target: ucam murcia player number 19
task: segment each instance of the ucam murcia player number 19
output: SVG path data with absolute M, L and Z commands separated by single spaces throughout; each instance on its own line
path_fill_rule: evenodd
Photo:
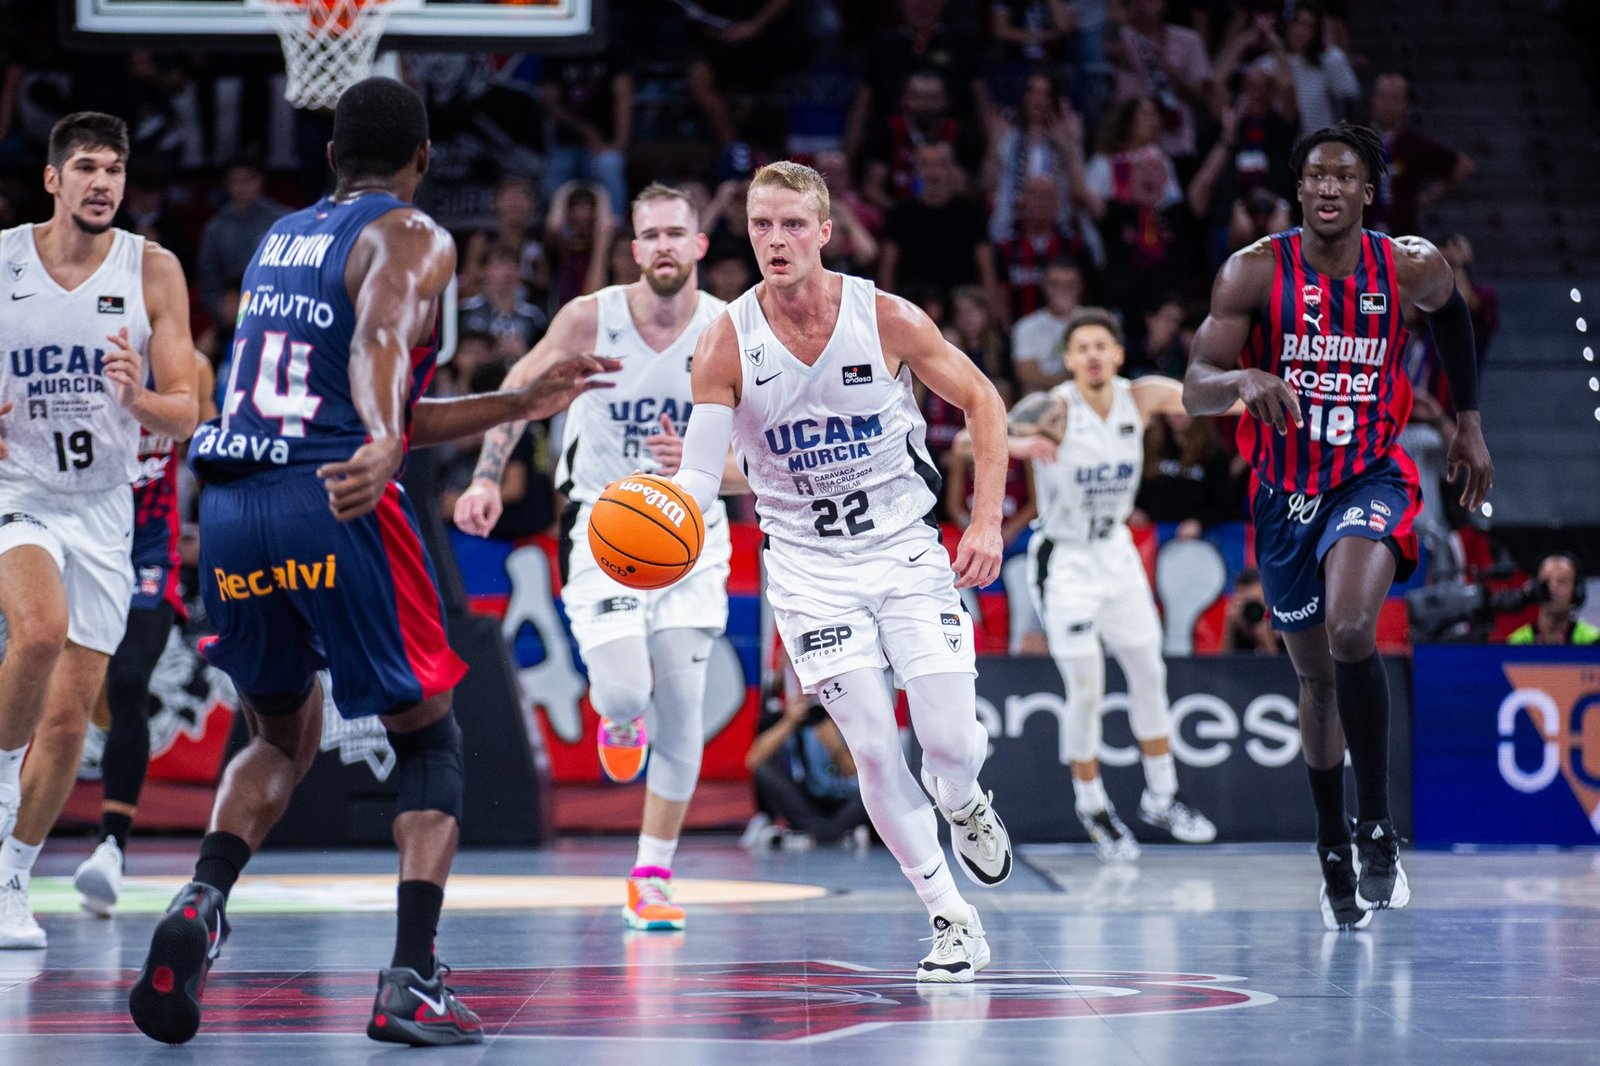
M 0 381 L 0 401 L 15 404 L 4 431 L 12 455 L 0 467 L 0 482 L 28 479 L 52 493 L 96 492 L 130 484 L 136 476 L 139 426 L 131 413 L 118 402 L 114 386 L 105 378 L 103 364 L 110 345 L 106 335 L 127 328 L 129 347 L 147 356 L 151 330 L 143 292 L 144 238 L 118 229 L 107 257 L 97 271 L 69 293 L 54 281 L 38 257 L 31 224 L 0 232 L 0 261 L 10 298 L 0 305 L 0 341 L 8 355 Z
M 910 369 L 891 376 L 880 346 L 874 285 L 863 279 L 846 276 L 835 331 L 815 364 L 808 367 L 788 351 L 770 329 L 752 288 L 728 307 L 741 353 L 741 382 L 733 436 L 736 459 L 751 485 L 762 531 L 776 543 L 796 547 L 859 550 L 892 537 L 913 523 L 930 521 L 940 479 L 925 446 L 926 428 L 912 392 Z
M 1400 361 L 1408 336 L 1401 309 L 1392 240 L 1372 230 L 1361 233 L 1362 256 L 1355 272 L 1347 278 L 1324 277 L 1309 266 L 1303 253 L 1300 229 L 1271 236 L 1275 257 L 1274 300 L 1261 310 L 1238 364 L 1282 377 L 1299 399 L 1304 424 L 1281 436 L 1251 417 L 1239 421 L 1238 445 L 1260 481 L 1278 491 L 1310 498 L 1325 493 L 1377 463 L 1390 451 L 1411 410 L 1411 388 Z

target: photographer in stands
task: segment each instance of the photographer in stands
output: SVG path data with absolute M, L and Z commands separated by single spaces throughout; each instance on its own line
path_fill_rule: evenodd
M 1507 639 L 1508 644 L 1571 645 L 1592 645 L 1600 643 L 1600 629 L 1573 617 L 1574 610 L 1583 604 L 1586 597 L 1583 573 L 1576 559 L 1564 553 L 1553 553 L 1540 561 L 1528 598 L 1540 606 L 1537 620 L 1513 631 Z

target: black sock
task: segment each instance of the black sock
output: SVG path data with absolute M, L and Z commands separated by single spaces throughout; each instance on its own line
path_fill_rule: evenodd
M 421 880 L 402 881 L 398 887 L 397 928 L 395 948 L 391 966 L 411 968 L 424 978 L 431 978 L 435 972 L 434 943 L 444 895 L 443 887 Z
M 1363 660 L 1351 663 L 1335 661 L 1335 692 L 1340 718 L 1343 725 L 1357 786 L 1357 816 L 1360 821 L 1387 820 L 1390 816 L 1388 791 L 1389 777 L 1389 746 L 1390 696 L 1386 672 L 1378 655 L 1374 653 Z
M 217 888 L 226 898 L 252 854 L 250 846 L 241 838 L 233 834 L 219 831 L 209 833 L 203 838 L 199 856 L 195 869 L 194 881 Z
M 109 838 L 114 840 L 121 851 L 126 852 L 128 836 L 131 831 L 132 817 L 127 814 L 109 811 L 103 811 L 100 826 L 100 834 L 102 839 Z
M 1350 828 L 1345 811 L 1343 795 L 1344 768 L 1342 763 L 1330 768 L 1317 769 L 1306 766 L 1317 818 L 1317 842 L 1319 847 L 1335 847 L 1350 843 Z

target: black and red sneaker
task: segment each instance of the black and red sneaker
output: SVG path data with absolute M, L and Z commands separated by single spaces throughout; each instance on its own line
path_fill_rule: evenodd
M 200 1027 L 201 999 L 208 974 L 231 930 L 224 915 L 225 896 L 214 887 L 192 882 L 180 889 L 155 931 L 147 958 L 129 997 L 129 1013 L 140 1030 L 152 1039 L 178 1045 L 191 1039 Z
M 424 979 L 412 968 L 394 967 L 380 971 L 378 989 L 367 1031 L 370 1039 L 414 1046 L 436 1046 L 482 1043 L 483 1027 L 478 1015 L 459 1000 L 454 992 L 443 983 L 450 969 L 439 963 L 433 978 Z

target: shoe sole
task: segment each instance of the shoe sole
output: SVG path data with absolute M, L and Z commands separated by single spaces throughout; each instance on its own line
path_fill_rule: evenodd
M 24 937 L 16 937 L 0 935 L 0 950 L 38 950 L 45 949 L 48 945 L 47 936 L 42 933 L 37 937 L 31 935 Z
M 74 887 L 81 897 L 80 904 L 84 910 L 98 917 L 108 918 L 112 916 L 119 899 L 120 892 L 99 869 L 79 870 L 74 879 Z
M 482 1030 L 469 1031 L 447 1026 L 429 1027 L 421 1026 L 388 1013 L 375 1011 L 373 1020 L 368 1022 L 367 1037 L 373 1041 L 417 1047 L 433 1047 L 483 1044 L 484 1036 Z M 380 1026 L 376 1020 L 381 1016 L 386 1021 Z
M 985 942 L 980 953 L 976 955 L 968 969 L 959 971 L 951 971 L 936 969 L 923 970 L 919 965 L 916 975 L 918 983 L 951 984 L 961 984 L 972 983 L 977 973 L 988 967 L 991 960 L 991 954 Z
M 627 907 L 623 905 L 621 912 L 625 922 L 630 928 L 641 931 L 682 931 L 685 927 L 685 919 L 644 919 Z
M 630 783 L 637 780 L 644 773 L 646 758 L 641 757 L 639 765 L 629 776 L 619 776 L 614 773 L 603 754 L 599 760 L 602 771 L 607 779 L 615 783 Z
M 129 1013 L 139 1030 L 154 1040 L 175 1045 L 185 1043 L 195 1036 L 201 1021 L 201 996 L 209 966 L 208 958 L 209 938 L 203 922 L 170 914 L 157 926 L 145 964 L 129 996 Z

